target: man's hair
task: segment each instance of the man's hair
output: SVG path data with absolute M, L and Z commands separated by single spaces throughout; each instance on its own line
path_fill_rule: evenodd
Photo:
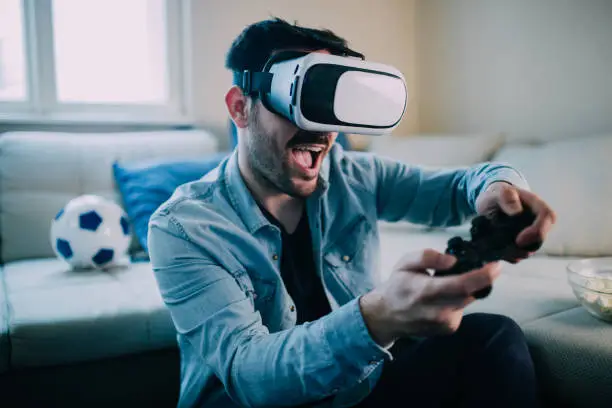
M 327 49 L 330 53 L 340 55 L 357 54 L 349 48 L 345 39 L 338 36 L 329 29 L 318 29 L 299 26 L 297 23 L 291 24 L 282 19 L 277 17 L 257 22 L 246 27 L 233 42 L 226 56 L 225 67 L 233 72 L 234 84 L 240 84 L 243 70 L 262 71 L 270 56 L 276 51 L 298 49 L 312 50 Z

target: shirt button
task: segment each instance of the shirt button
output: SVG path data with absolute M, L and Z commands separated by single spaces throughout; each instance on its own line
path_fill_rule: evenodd
M 376 360 L 370 360 L 369 363 L 371 365 L 375 365 L 379 362 Z
M 350 256 L 348 255 L 344 255 L 342 258 L 342 259 L 344 262 L 348 262 L 350 260 Z
M 275 259 L 275 261 L 279 259 L 277 258 L 279 258 L 277 254 L 273 254 L 272 257 L 274 261 Z
M 293 305 L 290 306 L 290 311 L 293 312 L 295 311 L 295 306 Z

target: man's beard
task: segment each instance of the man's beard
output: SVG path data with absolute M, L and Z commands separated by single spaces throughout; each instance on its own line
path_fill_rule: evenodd
M 247 153 L 249 165 L 254 176 L 257 182 L 291 196 L 296 196 L 297 193 L 292 185 L 290 177 L 290 170 L 286 166 L 285 149 L 279 149 L 274 136 L 267 133 L 260 124 L 257 118 L 257 109 L 255 106 L 250 116 L 252 120 L 248 125 L 250 137 L 247 143 Z
M 279 146 L 275 136 L 266 132 L 259 122 L 257 112 L 258 107 L 253 107 L 251 114 L 252 119 L 248 125 L 250 136 L 247 143 L 247 155 L 250 168 L 257 182 L 295 198 L 307 198 L 311 193 L 301 193 L 292 182 L 293 171 L 289 165 L 288 148 L 307 143 L 329 145 L 329 136 L 325 133 L 316 133 L 299 130 L 290 138 L 286 146 Z

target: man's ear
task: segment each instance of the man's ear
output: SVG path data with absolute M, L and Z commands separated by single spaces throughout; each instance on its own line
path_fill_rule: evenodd
M 248 99 L 239 86 L 233 85 L 226 94 L 225 100 L 228 111 L 232 119 L 238 128 L 246 128 L 248 123 L 248 115 L 249 111 L 248 106 Z

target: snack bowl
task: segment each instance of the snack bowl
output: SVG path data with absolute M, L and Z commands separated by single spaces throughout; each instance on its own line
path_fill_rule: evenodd
M 586 310 L 596 317 L 607 322 L 612 322 L 612 257 L 601 257 L 599 258 L 592 258 L 582 259 L 570 262 L 567 266 L 567 275 L 568 281 L 575 295 Z

